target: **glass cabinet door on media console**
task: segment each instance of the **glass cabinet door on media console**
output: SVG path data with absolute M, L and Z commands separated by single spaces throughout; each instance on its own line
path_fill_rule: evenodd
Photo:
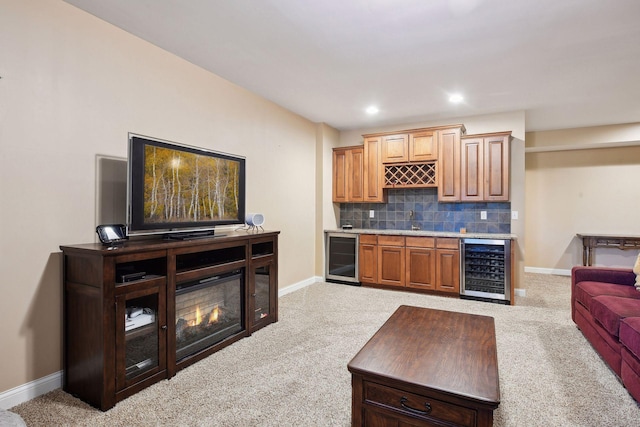
M 165 315 L 165 278 L 116 287 L 116 392 L 120 391 L 166 368 L 166 333 L 167 329 Z
M 121 393 L 125 396 L 130 394 L 129 388 L 153 376 L 166 370 L 166 282 L 166 251 L 115 257 L 115 282 L 114 291 L 116 320 L 115 337 L 116 363 L 115 380 L 116 395 Z
M 250 329 L 252 332 L 265 326 L 270 323 L 277 320 L 277 265 L 275 261 L 275 254 L 277 250 L 275 246 L 277 241 L 271 239 L 262 241 L 252 241 L 251 246 L 250 281 L 249 295 L 250 295 L 249 305 Z

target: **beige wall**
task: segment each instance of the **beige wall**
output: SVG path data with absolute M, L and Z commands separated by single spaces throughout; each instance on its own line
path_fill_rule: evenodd
M 0 305 L 0 392 L 61 370 L 61 262 L 58 245 L 96 241 L 96 157 L 126 158 L 128 131 L 246 156 L 247 160 L 247 209 L 266 214 L 265 228 L 281 230 L 279 253 L 279 284 L 281 288 L 309 279 L 315 275 L 316 207 L 316 125 L 253 94 L 60 1 L 2 0 L 0 19 L 0 77 L 0 181 L 2 234 L 0 238 L 2 279 Z
M 624 146 L 640 142 L 640 123 L 527 133 L 526 176 L 526 201 L 527 267 L 554 270 L 565 273 L 573 266 L 582 264 L 582 242 L 574 235 L 581 233 L 625 234 L 640 235 L 640 227 L 638 223 L 638 199 L 640 195 L 640 145 Z M 599 247 L 596 251 L 595 265 L 632 267 L 638 250 L 623 251 Z

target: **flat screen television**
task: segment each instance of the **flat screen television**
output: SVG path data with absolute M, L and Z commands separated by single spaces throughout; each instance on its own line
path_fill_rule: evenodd
M 237 224 L 243 224 L 245 217 L 245 158 L 233 155 L 129 133 L 128 175 L 127 184 L 127 235 L 164 234 L 168 237 L 181 238 L 204 236 L 213 234 L 215 226 Z

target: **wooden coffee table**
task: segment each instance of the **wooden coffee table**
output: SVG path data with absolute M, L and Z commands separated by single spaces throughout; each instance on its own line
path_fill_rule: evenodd
M 349 363 L 348 368 L 352 375 L 352 425 L 395 426 L 399 425 L 416 426 L 428 425 L 449 426 L 493 426 L 493 410 L 499 406 L 500 398 L 494 318 L 490 317 L 401 305 L 396 311 Z

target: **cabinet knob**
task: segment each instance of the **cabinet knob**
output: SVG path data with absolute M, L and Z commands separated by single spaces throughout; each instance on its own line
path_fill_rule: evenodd
M 166 325 L 162 325 L 161 328 L 163 330 L 167 330 L 167 326 Z

